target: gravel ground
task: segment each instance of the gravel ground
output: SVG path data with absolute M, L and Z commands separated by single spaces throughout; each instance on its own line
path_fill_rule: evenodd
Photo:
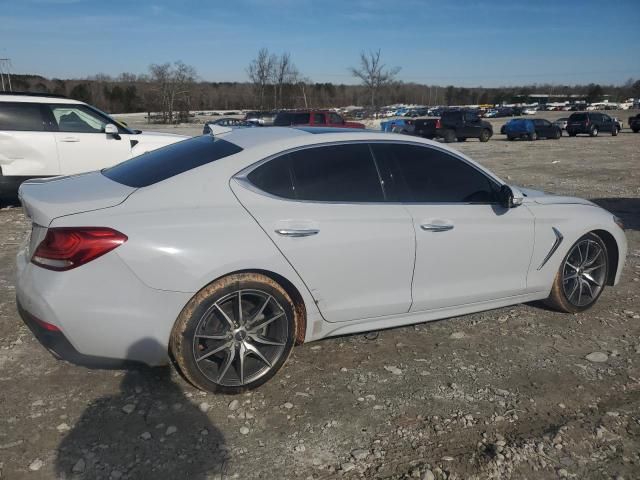
M 366 335 L 333 338 L 297 347 L 283 370 L 261 389 L 238 396 L 207 395 L 192 388 L 170 369 L 89 370 L 56 360 L 36 342 L 17 316 L 14 303 L 14 256 L 28 226 L 18 207 L 0 209 L 0 479 L 112 479 L 331 478 L 506 479 L 515 478 L 640 479 L 640 136 L 626 129 L 618 136 L 563 138 L 558 141 L 508 142 L 498 134 L 486 145 L 473 140 L 453 145 L 515 184 L 593 199 L 623 217 L 628 227 L 629 255 L 620 286 L 606 289 L 595 308 L 577 315 L 557 314 L 538 305 L 523 305 Z M 168 127 L 176 132 L 199 133 L 199 127 Z

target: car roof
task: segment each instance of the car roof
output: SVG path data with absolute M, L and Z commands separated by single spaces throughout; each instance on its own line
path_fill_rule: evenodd
M 0 102 L 12 102 L 45 103 L 70 104 L 85 104 L 83 102 L 57 95 L 49 94 L 34 94 L 26 92 L 14 93 L 5 92 L 0 95 Z

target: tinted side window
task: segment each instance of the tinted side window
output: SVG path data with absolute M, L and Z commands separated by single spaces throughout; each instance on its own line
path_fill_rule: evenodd
M 290 167 L 291 160 L 288 154 L 282 156 L 269 161 L 249 173 L 247 177 L 251 183 L 261 190 L 267 193 L 285 198 L 297 199 L 292 179 L 292 173 Z
M 335 113 L 331 112 L 329 115 L 331 124 L 341 124 L 344 122 L 343 121 L 342 117 Z
M 366 144 L 352 144 L 348 145 L 325 146 L 301 150 L 291 153 L 291 169 L 297 198 L 303 200 L 326 201 L 363 202 L 380 202 L 384 200 L 382 189 L 376 167 Z
M 324 114 L 320 113 L 314 113 L 313 116 L 314 121 L 314 125 L 321 125 L 325 124 L 325 118 Z
M 45 130 L 40 108 L 40 104 L 34 103 L 12 102 L 0 102 L 0 130 L 11 131 L 43 131 Z
M 225 157 L 230 156 L 242 151 L 240 147 L 230 142 L 210 136 L 201 136 L 185 140 L 141 155 L 102 171 L 105 176 L 116 182 L 132 187 L 139 188 L 148 186 L 195 168 Z
M 498 186 L 483 173 L 461 160 L 449 154 L 434 148 L 411 145 L 391 144 L 371 144 L 377 162 L 383 172 L 387 196 L 391 201 L 443 203 L 492 203 L 497 201 Z

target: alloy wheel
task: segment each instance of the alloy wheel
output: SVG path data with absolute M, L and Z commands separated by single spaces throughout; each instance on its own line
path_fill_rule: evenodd
M 584 307 L 594 302 L 598 297 L 604 285 L 607 271 L 607 263 L 606 254 L 601 245 L 592 239 L 587 238 L 575 244 L 566 258 L 563 267 L 563 291 L 568 301 L 575 306 Z
M 243 386 L 255 381 L 269 372 L 286 351 L 289 323 L 286 312 L 273 296 L 261 290 L 243 289 L 228 294 L 218 300 L 206 310 L 199 320 L 193 338 L 192 350 L 197 367 L 205 377 L 218 385 L 236 387 Z

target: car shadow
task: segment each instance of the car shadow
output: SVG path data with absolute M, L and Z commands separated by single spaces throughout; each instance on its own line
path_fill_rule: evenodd
M 199 480 L 224 477 L 228 453 L 223 435 L 211 422 L 207 415 L 188 399 L 180 387 L 172 378 L 172 369 L 168 367 L 151 367 L 129 365 L 123 376 L 117 393 L 106 395 L 91 401 L 81 416 L 60 442 L 57 450 L 56 471 L 58 479 L 142 479 L 179 478 Z M 141 342 L 147 347 L 150 340 L 146 339 Z M 134 344 L 131 349 L 141 348 Z
M 622 220 L 627 230 L 640 230 L 640 198 L 594 198 L 591 201 L 614 214 Z

